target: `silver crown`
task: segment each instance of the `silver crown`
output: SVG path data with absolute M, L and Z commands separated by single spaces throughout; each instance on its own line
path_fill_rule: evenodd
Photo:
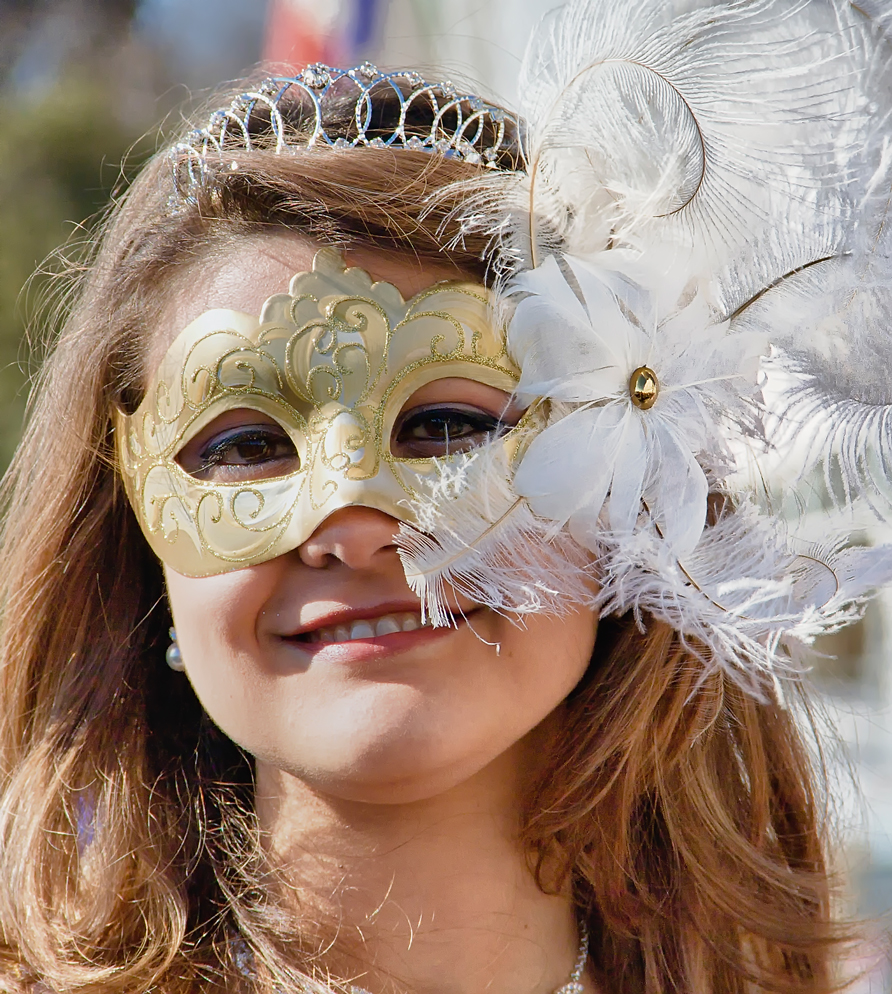
M 491 168 L 499 168 L 500 158 L 512 151 L 517 119 L 498 106 L 491 106 L 475 95 L 459 93 L 451 82 L 429 83 L 414 71 L 381 72 L 369 62 L 349 69 L 340 69 L 321 64 L 310 65 L 294 77 L 270 77 L 253 90 L 237 95 L 227 108 L 213 111 L 206 126 L 193 132 L 173 149 L 183 159 L 190 185 L 204 179 L 208 155 L 222 155 L 236 147 L 251 149 L 257 143 L 252 131 L 259 124 L 264 134 L 264 148 L 273 138 L 275 152 L 325 143 L 333 148 L 392 147 L 434 152 Z M 324 103 L 330 94 L 341 99 L 355 90 L 353 121 L 349 136 L 328 134 L 325 124 Z M 382 134 L 380 124 L 375 121 L 374 107 L 384 94 L 397 100 L 401 111 L 393 131 Z M 299 133 L 288 126 L 281 110 L 295 90 L 307 115 L 306 125 Z M 408 119 L 412 110 L 423 105 L 430 123 L 421 130 Z

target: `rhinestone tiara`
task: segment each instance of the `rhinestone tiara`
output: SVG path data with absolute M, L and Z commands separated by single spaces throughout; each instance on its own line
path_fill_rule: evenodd
M 345 70 L 321 64 L 310 65 L 294 77 L 269 77 L 260 85 L 235 97 L 227 108 L 213 111 L 206 126 L 193 131 L 172 150 L 183 160 L 190 185 L 205 178 L 208 157 L 236 149 L 256 148 L 259 133 L 263 135 L 263 146 L 279 153 L 295 148 L 325 144 L 333 148 L 390 147 L 434 152 L 491 168 L 505 168 L 506 158 L 515 169 L 517 118 L 500 107 L 491 105 L 474 95 L 460 93 L 451 82 L 428 83 L 416 71 L 404 70 L 385 73 L 369 62 Z M 330 134 L 326 126 L 326 102 L 333 99 L 353 110 L 348 134 Z M 399 114 L 395 127 L 382 127 L 375 109 L 385 99 L 398 101 Z M 299 131 L 289 124 L 283 109 L 296 103 L 305 117 Z M 412 119 L 423 108 L 425 112 L 423 125 Z

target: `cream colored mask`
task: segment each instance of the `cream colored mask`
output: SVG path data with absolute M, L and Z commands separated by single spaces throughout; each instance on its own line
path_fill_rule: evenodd
M 117 449 L 128 496 L 151 548 L 166 565 L 187 576 L 208 576 L 264 562 L 302 545 L 325 518 L 344 506 L 372 507 L 411 524 L 410 504 L 422 483 L 456 455 L 401 459 L 391 452 L 391 435 L 404 404 L 417 390 L 441 378 L 460 377 L 511 393 L 519 373 L 505 353 L 505 334 L 493 326 L 493 301 L 485 287 L 461 282 L 437 283 L 406 302 L 391 284 L 373 283 L 365 271 L 347 268 L 337 251 L 323 250 L 316 255 L 312 272 L 295 275 L 288 291 L 266 300 L 259 318 L 232 310 L 211 310 L 194 320 L 173 342 L 152 379 L 143 402 L 132 416 L 116 414 Z M 186 446 L 222 414 L 243 409 L 259 412 L 285 432 L 293 457 L 285 470 L 269 478 L 220 482 L 189 473 L 177 459 Z M 509 431 L 498 443 L 514 448 L 516 432 Z

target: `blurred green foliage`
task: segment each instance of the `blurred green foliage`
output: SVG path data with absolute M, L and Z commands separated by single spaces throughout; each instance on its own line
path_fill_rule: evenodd
M 58 288 L 59 263 L 44 264 L 50 254 L 66 242 L 74 254 L 87 236 L 90 223 L 108 202 L 113 189 L 121 184 L 121 164 L 125 157 L 136 166 L 150 149 L 134 147 L 143 129 L 121 119 L 113 88 L 71 72 L 37 98 L 5 94 L 5 117 L 0 132 L 0 471 L 6 466 L 19 439 L 30 379 L 33 372 L 32 350 L 36 345 L 38 358 L 48 331 L 49 303 Z

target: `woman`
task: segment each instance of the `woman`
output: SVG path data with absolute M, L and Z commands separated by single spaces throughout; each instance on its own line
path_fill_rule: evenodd
M 795 715 L 797 646 L 856 617 L 865 591 L 888 576 L 886 550 L 790 552 L 775 522 L 738 491 L 729 445 L 762 437 L 756 366 L 769 349 L 763 330 L 784 313 L 774 344 L 792 340 L 815 298 L 807 267 L 835 255 L 858 259 L 851 204 L 879 184 L 868 102 L 876 109 L 882 40 L 857 10 L 818 0 L 788 12 L 763 4 L 730 5 L 672 20 L 644 3 L 634 13 L 577 5 L 552 24 L 528 58 L 525 136 L 501 110 L 412 75 L 320 68 L 253 88 L 150 163 L 112 214 L 36 392 L 29 429 L 11 473 L 3 569 L 3 840 L 0 895 L 4 986 L 11 990 L 325 989 L 584 992 L 831 991 L 838 980 L 822 792 Z M 820 394 L 820 353 L 803 340 L 796 356 L 806 412 Z M 824 315 L 853 278 L 843 261 L 821 273 Z M 853 448 L 849 480 L 865 475 Z

